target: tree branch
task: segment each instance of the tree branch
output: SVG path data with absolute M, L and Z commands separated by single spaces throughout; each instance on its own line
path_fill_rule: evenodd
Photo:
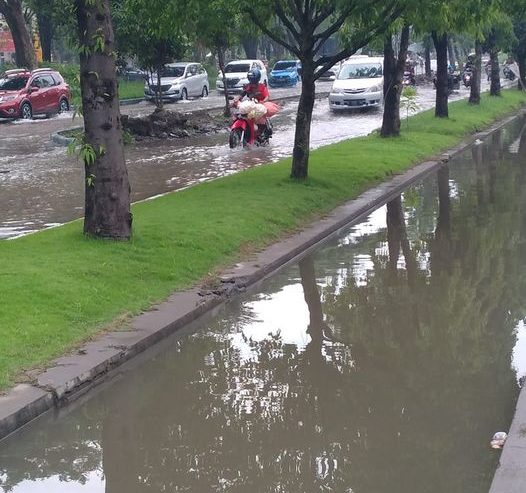
M 371 31 L 358 35 L 349 47 L 332 56 L 321 57 L 317 62 L 320 67 L 315 73 L 314 80 L 317 80 L 325 71 L 329 69 L 335 64 L 348 57 L 353 55 L 359 49 L 367 44 L 378 35 L 386 30 L 390 23 L 400 15 L 403 11 L 403 7 L 396 8 L 396 2 L 393 2 L 389 7 L 385 9 L 385 15 L 382 15 L 383 22 Z M 387 13 L 391 10 L 390 14 Z
M 356 4 L 351 4 L 342 12 L 337 20 L 330 26 L 325 30 L 313 36 L 314 41 L 320 41 L 320 45 L 332 35 L 336 33 L 342 26 L 356 7 Z
M 299 57 L 299 50 L 293 46 L 284 39 L 278 36 L 275 32 L 270 30 L 265 24 L 265 23 L 260 20 L 259 16 L 257 16 L 255 11 L 251 8 L 247 8 L 246 11 L 256 26 L 270 38 L 277 43 L 284 47 L 290 52 L 294 54 Z
M 299 44 L 301 38 L 299 32 L 294 25 L 287 16 L 286 12 L 284 11 L 280 1 L 275 1 L 274 4 L 276 10 L 276 14 L 281 21 L 282 21 L 286 28 L 290 31 L 294 38 Z

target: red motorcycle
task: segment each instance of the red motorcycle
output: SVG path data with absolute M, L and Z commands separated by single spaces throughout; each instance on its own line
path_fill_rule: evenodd
M 272 136 L 273 129 L 270 117 L 275 115 L 278 110 L 278 106 L 274 103 L 268 102 L 261 104 L 253 101 L 233 102 L 233 121 L 230 127 L 229 144 L 231 148 L 245 147 L 250 145 L 263 146 L 268 145 Z

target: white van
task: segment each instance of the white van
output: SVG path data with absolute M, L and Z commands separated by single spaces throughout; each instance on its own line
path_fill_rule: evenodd
M 350 108 L 354 108 L 377 107 L 381 106 L 383 99 L 383 57 L 371 57 L 359 55 L 349 58 L 342 66 L 329 94 L 329 106 L 331 110 L 338 110 Z

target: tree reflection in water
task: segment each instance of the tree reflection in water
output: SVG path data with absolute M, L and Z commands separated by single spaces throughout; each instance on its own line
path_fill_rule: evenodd
M 506 151 L 506 134 L 500 134 L 490 144 L 472 148 L 471 163 L 460 161 L 386 205 L 385 227 L 371 229 L 357 241 L 339 240 L 266 283 L 265 293 L 234 302 L 227 313 L 203 331 L 179 339 L 173 346 L 61 419 L 35 427 L 0 446 L 0 481 L 4 491 L 19 492 L 17 484 L 50 476 L 81 483 L 97 470 L 107 493 L 170 492 L 261 492 L 430 493 L 487 491 L 498 457 L 487 449 L 488 437 L 498 429 L 505 429 L 511 418 L 517 387 L 510 363 L 515 337 L 513 329 L 525 313 L 526 278 L 524 257 L 526 195 L 524 169 Z M 306 303 L 290 303 L 290 315 L 266 337 L 254 337 L 262 312 L 256 308 L 272 309 L 272 300 L 287 291 L 300 293 Z M 301 327 L 307 342 L 303 346 L 285 338 L 288 322 L 302 320 L 308 309 L 308 323 Z

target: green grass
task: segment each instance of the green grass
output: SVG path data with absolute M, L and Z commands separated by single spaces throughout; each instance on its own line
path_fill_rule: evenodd
M 119 98 L 122 100 L 126 99 L 143 98 L 144 96 L 144 80 L 133 81 L 129 81 L 119 80 Z
M 449 120 L 435 119 L 430 111 L 411 118 L 409 129 L 400 139 L 381 139 L 375 135 L 354 139 L 322 148 L 311 154 L 309 179 L 305 184 L 289 181 L 290 159 L 256 168 L 134 206 L 134 238 L 128 243 L 117 243 L 83 238 L 81 221 L 14 240 L 0 242 L 0 389 L 12 385 L 25 368 L 42 365 L 98 332 L 125 314 L 135 314 L 167 296 L 172 291 L 193 285 L 219 267 L 229 264 L 239 257 L 239 252 L 263 246 L 354 197 L 367 188 L 456 143 L 468 133 L 481 128 L 526 102 L 526 95 L 514 90 L 504 92 L 501 98 L 484 97 L 480 107 L 471 107 L 464 101 L 451 104 Z

